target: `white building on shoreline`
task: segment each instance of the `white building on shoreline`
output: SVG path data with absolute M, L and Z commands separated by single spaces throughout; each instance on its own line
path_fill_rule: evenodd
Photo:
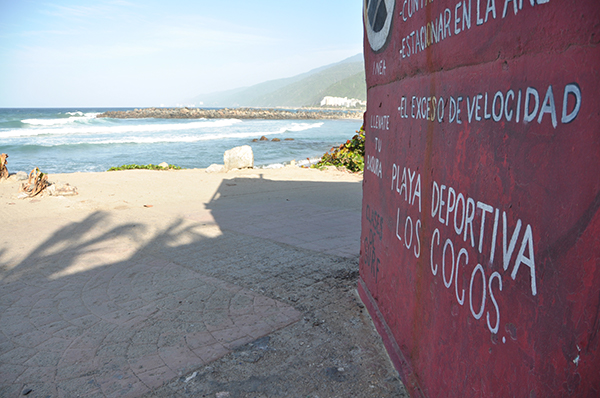
M 320 104 L 322 106 L 350 107 L 366 106 L 366 101 L 362 101 L 358 99 L 349 99 L 346 97 L 343 98 L 339 97 L 325 96 L 322 100 Z

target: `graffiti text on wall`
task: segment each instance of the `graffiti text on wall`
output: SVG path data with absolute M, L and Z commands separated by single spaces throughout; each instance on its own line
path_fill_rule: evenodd
M 528 123 L 535 122 L 539 124 L 548 119 L 555 129 L 559 124 L 567 124 L 571 122 L 577 117 L 581 107 L 582 100 L 581 89 L 577 83 L 569 83 L 564 88 L 551 85 L 540 89 L 531 87 L 492 92 L 482 92 L 469 95 L 461 95 L 445 97 L 441 96 L 401 96 L 398 111 L 402 119 L 420 119 L 432 122 L 461 124 L 465 122 L 471 123 L 492 120 L 496 122 Z
M 519 219 L 512 226 L 510 214 L 456 190 L 451 186 L 434 180 L 431 187 L 431 209 L 423 215 L 421 207 L 421 175 L 409 168 L 393 164 L 391 171 L 391 189 L 403 202 L 419 211 L 418 217 L 408 215 L 405 207 L 398 207 L 393 231 L 399 243 L 411 252 L 416 259 L 428 254 L 431 272 L 436 277 L 441 277 L 446 288 L 454 290 L 456 301 L 460 306 L 468 306 L 471 314 L 477 320 L 484 318 L 491 333 L 498 335 L 501 313 L 497 299 L 498 295 L 503 289 L 503 277 L 504 273 L 514 280 L 518 277 L 528 279 L 532 297 L 537 295 L 536 269 L 534 248 L 535 244 L 532 226 Z M 433 232 L 426 238 L 422 229 L 422 216 L 430 217 L 428 225 L 432 226 Z M 486 256 L 485 264 L 473 264 L 474 251 Z M 461 274 L 467 272 L 466 281 L 463 285 Z M 422 243 L 429 246 L 422 249 Z
M 430 22 L 413 30 L 403 37 L 399 53 L 402 59 L 423 51 L 427 48 L 452 36 L 456 36 L 468 30 L 473 26 L 480 26 L 497 19 L 510 17 L 511 13 L 515 16 L 528 4 L 532 7 L 543 4 L 547 4 L 551 0 L 498 0 L 497 5 L 495 0 L 463 0 L 456 3 L 454 7 L 446 8 Z M 403 21 L 407 22 L 410 18 L 433 2 L 433 0 L 404 0 L 399 14 Z

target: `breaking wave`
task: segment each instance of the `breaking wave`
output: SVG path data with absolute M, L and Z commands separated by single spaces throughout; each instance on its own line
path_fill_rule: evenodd
M 103 123 L 93 126 L 86 126 L 82 127 L 78 126 L 57 128 L 32 128 L 12 129 L 4 131 L 0 131 L 0 137 L 6 138 L 23 137 L 31 137 L 47 135 L 79 135 L 102 134 L 117 134 L 140 133 L 169 132 L 199 129 L 210 127 L 226 127 L 231 126 L 242 121 L 235 119 L 224 119 L 226 120 L 208 121 L 199 121 L 187 123 L 157 124 L 117 125 L 109 125 Z M 53 122 L 57 120 L 70 120 L 68 119 L 55 119 L 49 121 Z

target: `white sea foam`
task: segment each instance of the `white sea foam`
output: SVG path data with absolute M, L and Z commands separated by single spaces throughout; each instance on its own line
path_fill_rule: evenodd
M 299 132 L 315 128 L 321 127 L 324 123 L 290 123 L 271 131 L 238 131 L 223 130 L 216 132 L 204 133 L 205 129 L 218 129 L 233 126 L 243 122 L 238 119 L 201 120 L 190 122 L 166 123 L 168 124 L 153 123 L 111 125 L 102 121 L 97 125 L 65 125 L 68 121 L 61 125 L 48 123 L 48 127 L 43 125 L 46 119 L 29 119 L 30 124 L 38 123 L 41 127 L 14 129 L 0 131 L 0 138 L 15 138 L 38 137 L 44 136 L 52 141 L 36 143 L 43 146 L 89 144 L 109 144 L 142 143 L 146 144 L 161 143 L 194 142 L 214 140 L 229 138 L 257 138 L 261 136 L 280 135 L 289 132 Z M 78 117 L 61 119 L 47 119 L 48 122 L 67 121 Z M 170 133 L 150 136 L 144 135 L 148 133 Z M 79 136 L 77 138 L 61 139 L 57 137 Z M 102 138 L 93 136 L 101 133 Z M 86 118 L 93 114 L 86 114 Z
M 287 127 L 285 131 L 294 132 L 304 131 L 309 129 L 322 127 L 321 126 L 325 123 L 322 122 L 318 122 L 320 123 L 292 123 L 290 127 Z
M 297 161 L 296 164 L 298 166 L 306 166 L 308 167 L 312 165 L 313 164 L 315 164 L 321 160 L 321 158 L 319 157 L 313 157 L 313 158 Z
M 65 118 L 41 119 L 27 119 L 21 120 L 22 123 L 37 126 L 59 126 L 68 124 L 73 123 L 84 123 L 96 118 L 99 113 L 70 112 L 65 113 L 73 117 Z
M 69 118 L 63 118 L 61 119 L 27 119 L 21 120 L 22 123 L 32 125 L 48 126 L 61 125 L 71 123 L 75 120 L 73 120 Z
M 82 135 L 99 134 L 121 134 L 181 131 L 195 129 L 200 129 L 210 127 L 227 127 L 241 122 L 241 120 L 233 119 L 222 119 L 224 120 L 206 121 L 206 120 L 187 123 L 151 124 L 109 126 L 104 124 L 93 126 L 72 126 L 56 128 L 33 128 L 13 129 L 5 131 L 0 131 L 0 137 L 5 138 L 28 137 L 47 135 L 69 135 L 78 134 Z M 57 120 L 70 120 L 68 119 L 54 119 Z
M 106 128 L 102 131 L 104 136 L 109 135 L 111 137 L 98 138 L 90 133 L 87 137 L 83 134 L 76 139 L 68 138 L 69 134 L 64 134 L 45 137 L 46 141 L 38 141 L 37 144 L 42 146 L 73 145 L 85 144 L 94 145 L 127 144 L 185 143 L 227 139 L 233 139 L 256 138 L 262 136 L 279 135 L 290 131 L 290 127 L 282 127 L 274 131 L 224 131 L 212 133 L 181 133 L 188 129 L 204 127 L 227 127 L 236 124 L 240 120 L 231 120 L 227 122 L 223 120 L 211 122 L 199 122 L 191 124 L 177 125 L 162 125 L 163 128 L 157 130 L 155 126 L 150 129 L 151 126 L 122 126 Z M 301 131 L 312 128 L 312 124 L 306 124 L 302 126 L 295 126 L 295 131 Z M 136 133 L 152 133 L 161 132 L 170 134 L 144 135 L 136 135 Z M 76 131 L 81 134 L 82 130 L 91 130 L 80 128 Z M 4 135 L 0 131 L 0 136 Z
M 320 127 L 324 124 L 321 122 L 319 123 L 291 123 L 290 125 L 282 127 L 275 131 L 271 131 L 253 132 L 252 134 L 258 136 L 265 135 L 278 135 L 283 134 L 287 132 L 299 132 Z
M 137 136 L 133 137 L 131 136 L 118 139 L 111 139 L 91 141 L 85 143 L 92 144 L 124 144 L 137 143 L 144 144 L 167 143 L 190 143 L 204 141 L 216 140 L 228 138 L 249 138 L 254 137 L 258 134 L 255 132 L 243 132 L 239 133 L 220 133 L 212 134 L 194 135 L 176 136 L 168 135 L 152 137 L 141 137 Z M 257 133 L 264 135 L 275 134 L 273 133 Z M 79 142 L 73 144 L 79 144 Z
M 280 169 L 285 167 L 285 165 L 281 163 L 273 163 L 275 164 L 271 164 L 258 168 L 269 169 Z

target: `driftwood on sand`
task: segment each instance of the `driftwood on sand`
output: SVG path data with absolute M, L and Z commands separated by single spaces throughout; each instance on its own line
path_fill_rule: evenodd
M 4 153 L 3 153 L 1 154 L 0 155 L 0 179 L 9 177 L 9 173 L 6 165 L 7 163 L 8 154 Z
M 44 189 L 50 185 L 48 181 L 48 176 L 46 173 L 42 173 L 37 167 L 31 171 L 29 175 L 28 181 L 22 184 L 19 191 L 25 193 L 28 197 L 33 197 L 41 193 Z

